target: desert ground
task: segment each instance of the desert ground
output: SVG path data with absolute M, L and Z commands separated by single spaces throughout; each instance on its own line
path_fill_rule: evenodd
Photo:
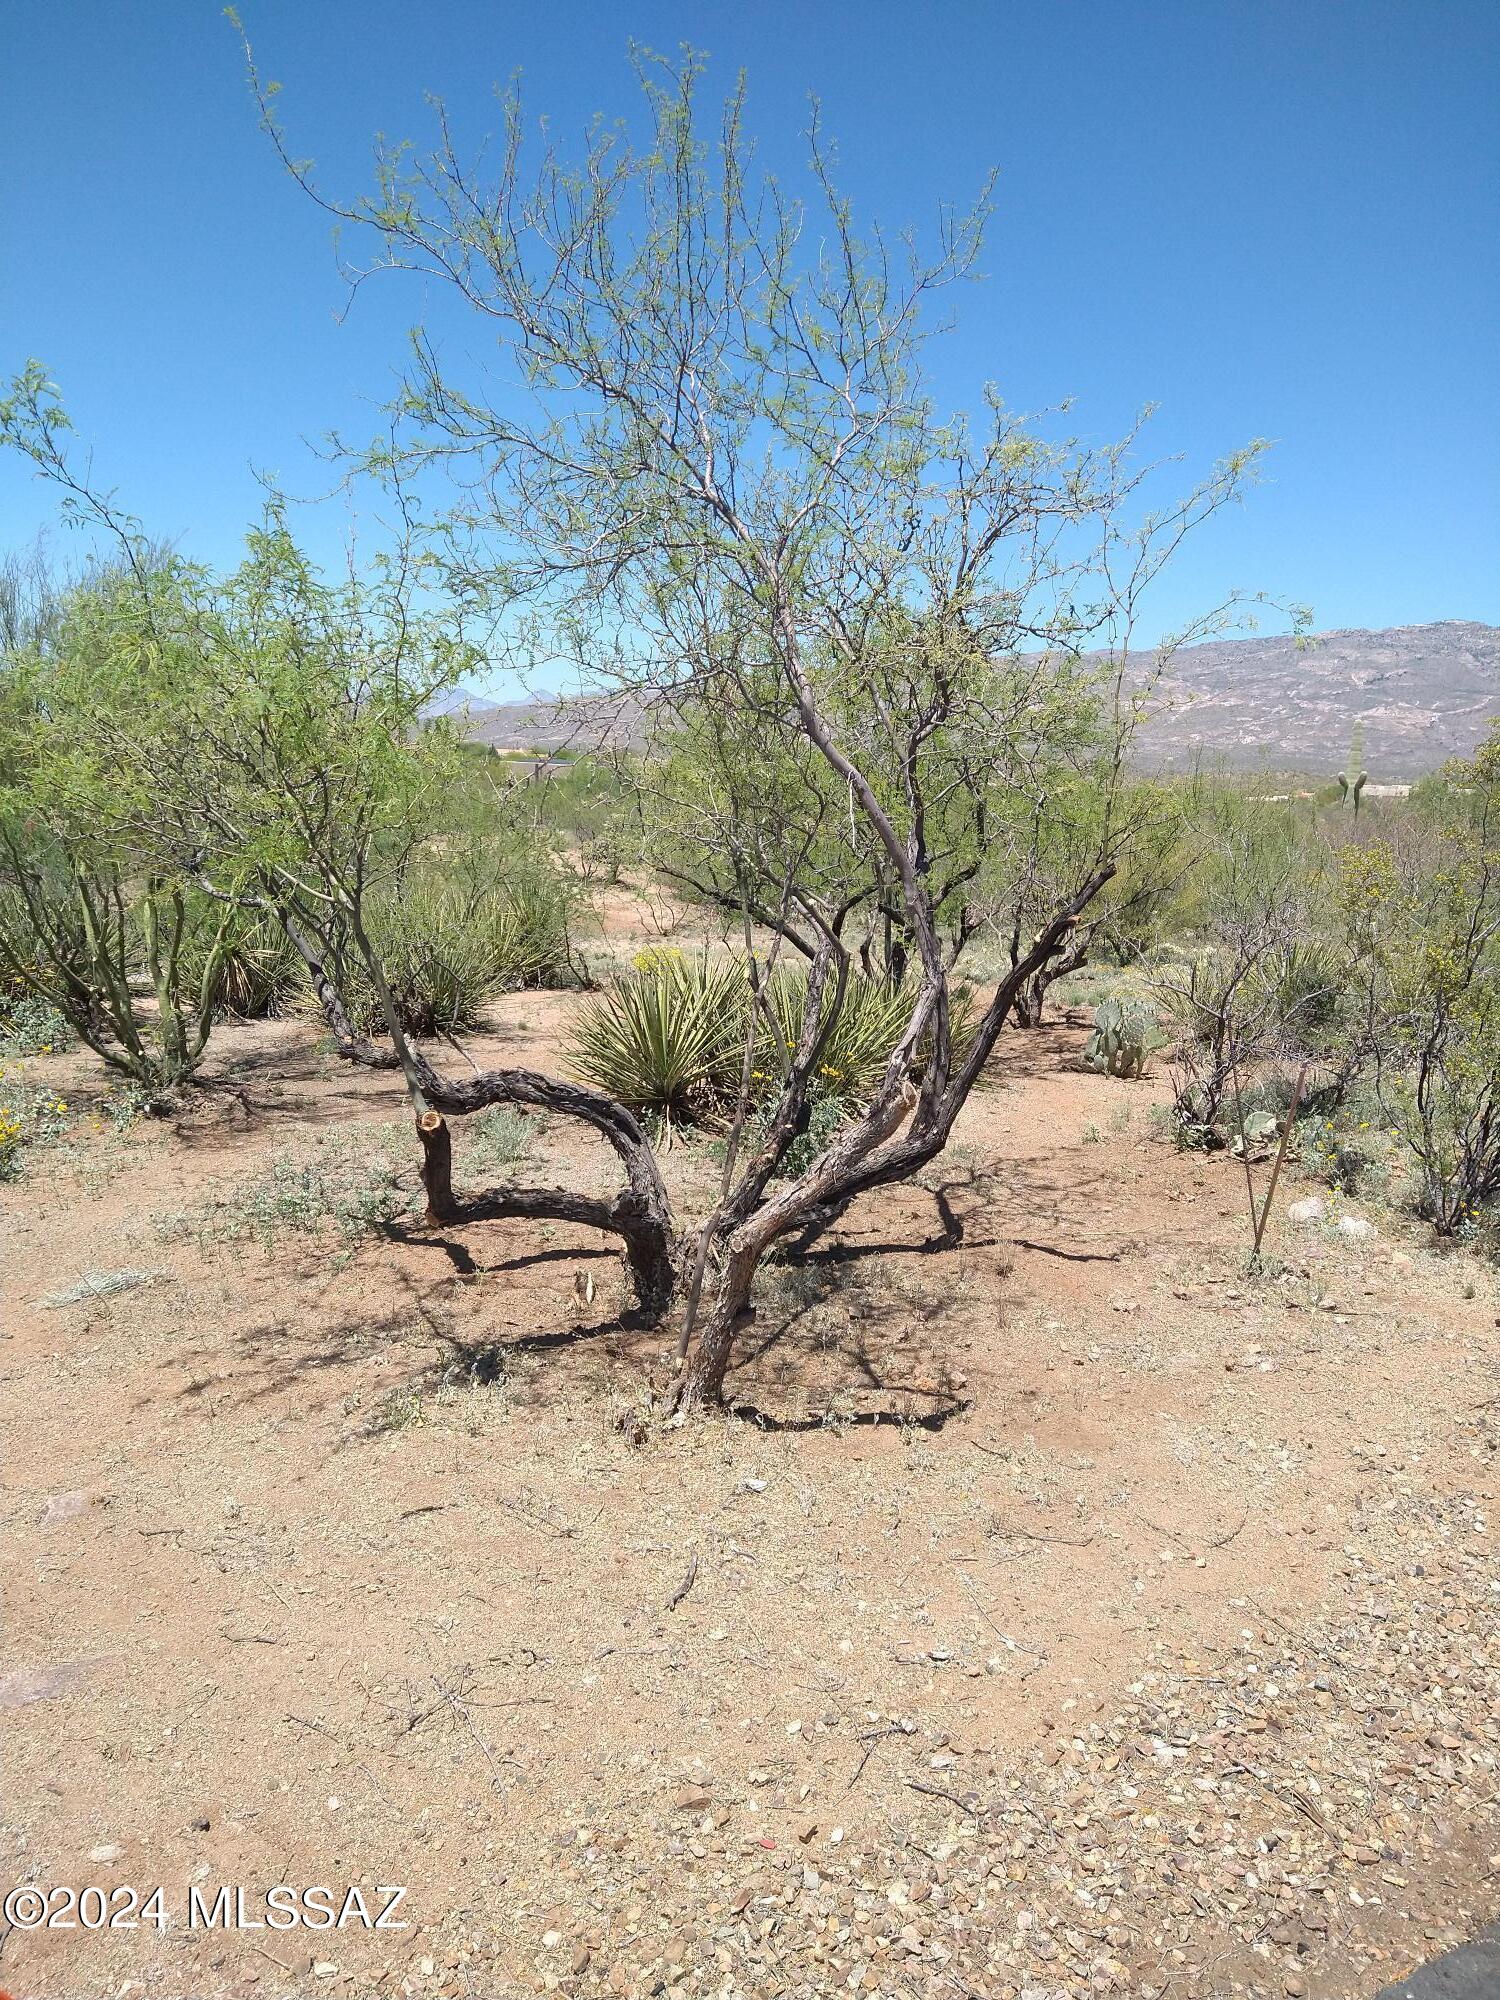
M 243 1995 L 933 1996 L 932 2000 L 1251 1995 L 1363 2000 L 1500 1909 L 1495 1501 L 1500 1415 L 1500 1300 L 1493 1270 L 1383 1208 L 1365 1240 L 1286 1218 L 1309 1182 L 1293 1171 L 1278 1190 L 1265 1275 L 1247 1276 L 1246 1187 L 1237 1162 L 1176 1151 L 1151 1113 L 1171 1095 L 1162 1070 L 1125 1082 L 1080 1069 L 1084 1015 L 1006 1038 L 947 1155 L 919 1184 L 874 1196 L 770 1271 L 721 1416 L 672 1428 L 651 1417 L 673 1336 L 631 1327 L 616 1247 L 590 1232 L 519 1222 L 434 1234 L 398 1212 L 416 1189 L 415 1150 L 397 1080 L 343 1067 L 307 1019 L 226 1027 L 184 1115 L 115 1128 L 93 1058 L 44 1055 L 28 1066 L 69 1104 L 68 1134 L 0 1193 L 5 1613 L 0 1671 L 5 1884 L 162 1888 L 163 1926 L 6 1931 L 0 1985 L 16 2000 Z M 358 1887 L 372 1918 L 399 1885 L 398 1929 L 204 1926 L 221 1884 L 242 1889 L 248 1919 L 272 1885 Z M 551 1062 L 576 998 L 523 992 L 500 1003 L 473 1056 Z M 531 1126 L 529 1170 L 612 1180 L 604 1149 L 556 1122 Z M 718 1170 L 710 1143 L 681 1138 L 665 1161 L 684 1208 L 708 1196 Z M 458 1184 L 493 1171 L 461 1128 Z

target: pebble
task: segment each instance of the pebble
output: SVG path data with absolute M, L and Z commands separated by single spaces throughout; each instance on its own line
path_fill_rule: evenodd
M 1364 1992 L 1432 1952 L 1408 1884 L 1437 1849 L 1437 1826 L 1482 1821 L 1500 1770 L 1500 1731 L 1491 1708 L 1489 1555 L 1472 1498 L 1408 1495 L 1403 1510 L 1360 1538 L 1359 1588 L 1346 1612 L 1298 1634 L 1266 1625 L 1247 1605 L 1237 1639 L 1192 1658 L 1177 1658 L 1164 1631 L 1115 1706 L 1087 1712 L 1068 1702 L 1031 1755 L 994 1763 L 953 1710 L 935 1704 L 871 1758 L 858 1799 L 866 1831 L 820 1830 L 792 1763 L 767 1759 L 760 1796 L 778 1832 L 675 1831 L 666 1797 L 633 1824 L 623 1853 L 598 1831 L 586 1848 L 570 1845 L 566 1879 L 537 1883 L 531 1911 L 507 1908 L 507 1924 L 531 1942 L 521 1970 L 533 1985 L 578 1996 L 727 1994 L 821 2000 L 832 1993 L 939 2000 L 961 1989 L 1014 2000 L 1027 1991 L 1209 1996 L 1211 1960 L 1274 1948 L 1254 1991 L 1299 2000 L 1356 1965 Z M 805 1724 L 811 1750 L 858 1748 L 858 1733 L 888 1720 L 874 1690 Z M 963 1757 L 966 1810 L 911 1790 L 943 1754 Z M 578 1970 L 536 1948 L 553 1937 L 586 1960 Z M 1443 1916 L 1457 1929 L 1482 1920 L 1461 1901 Z

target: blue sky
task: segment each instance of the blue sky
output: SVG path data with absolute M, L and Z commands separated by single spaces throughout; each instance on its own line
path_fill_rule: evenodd
M 635 112 L 626 41 L 710 51 L 710 83 L 748 71 L 751 126 L 770 165 L 795 173 L 810 91 L 817 91 L 857 209 L 891 227 L 929 224 L 940 198 L 968 196 L 997 167 L 999 200 L 979 286 L 966 291 L 936 374 L 944 400 L 969 404 L 989 379 L 1019 408 L 1076 398 L 1074 424 L 1091 437 L 1113 436 L 1143 401 L 1161 404 L 1152 443 L 1197 469 L 1258 433 L 1278 440 L 1264 485 L 1186 554 L 1155 606 L 1165 628 L 1237 586 L 1310 603 L 1321 628 L 1500 615 L 1500 7 L 1490 0 L 760 0 L 731 5 L 591 0 L 245 0 L 241 10 L 292 140 L 331 186 L 360 186 L 374 133 L 425 135 L 424 91 L 447 98 L 462 133 L 476 139 L 497 122 L 489 87 L 520 67 L 529 105 L 565 137 L 595 112 Z M 327 222 L 281 173 L 254 122 L 236 41 L 215 0 L 10 0 L 0 67 L 0 372 L 38 355 L 60 383 L 96 470 L 148 524 L 208 561 L 229 561 L 258 500 L 255 467 L 308 494 L 328 481 L 305 442 L 332 427 L 369 433 L 413 320 L 435 315 L 448 340 L 482 351 L 474 330 L 408 280 L 366 290 L 345 322 Z M 55 514 L 51 497 L 13 463 L 0 461 L 0 546 L 23 542 Z M 301 524 L 313 547 L 333 553 L 349 528 L 345 509 L 311 509 Z

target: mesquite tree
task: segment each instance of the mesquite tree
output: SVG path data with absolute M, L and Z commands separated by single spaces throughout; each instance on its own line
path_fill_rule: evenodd
M 985 210 L 940 216 L 932 255 L 859 232 L 813 129 L 806 206 L 751 171 L 738 92 L 706 133 L 694 109 L 700 64 L 637 58 L 650 131 L 639 148 L 618 128 L 593 127 L 570 163 L 545 144 L 532 167 L 514 94 L 495 166 L 466 162 L 441 115 L 433 150 L 383 149 L 372 195 L 338 200 L 286 151 L 263 89 L 265 124 L 302 188 L 375 246 L 363 270 L 411 271 L 452 291 L 496 341 L 496 372 L 453 368 L 422 332 L 374 469 L 452 475 L 439 545 L 454 591 L 507 613 L 501 629 L 528 662 L 543 646 L 603 684 L 701 726 L 721 777 L 759 751 L 792 775 L 769 812 L 747 815 L 731 781 L 706 844 L 746 914 L 807 956 L 810 997 L 798 1045 L 787 1049 L 779 1096 L 750 1143 L 732 1145 L 720 1199 L 687 1253 L 680 1395 L 689 1404 L 717 1398 L 761 1261 L 776 1242 L 881 1183 L 907 1178 L 941 1151 L 1019 992 L 1056 954 L 1115 868 L 1127 826 L 1107 808 L 1074 878 L 1003 978 L 959 1059 L 950 1042 L 950 976 L 964 926 L 943 920 L 984 842 L 986 804 L 1046 761 L 1057 692 L 1092 644 L 1119 691 L 1141 594 L 1189 530 L 1236 494 L 1256 454 L 1235 455 L 1177 505 L 1127 518 L 1142 502 L 1132 439 L 1102 448 L 1049 440 L 987 389 L 974 422 L 942 416 L 922 374 L 935 300 L 974 269 Z M 910 1018 L 870 1102 L 799 1175 L 777 1177 L 789 1145 L 804 1128 L 826 1013 L 849 964 L 839 901 L 862 872 L 899 939 L 910 982 Z M 399 1058 L 434 1114 L 507 1097 L 575 1113 L 605 1132 L 626 1162 L 632 1203 L 670 1238 L 659 1176 L 628 1114 L 511 1071 L 444 1087 L 410 1050 Z M 851 866 L 822 866 L 834 813 Z M 1115 699 L 1115 769 L 1136 710 Z M 666 1273 L 642 1301 L 661 1309 Z
M 710 143 L 695 125 L 696 67 L 641 62 L 651 132 L 643 149 L 597 128 L 572 166 L 546 151 L 529 177 L 516 101 L 497 169 L 471 173 L 443 130 L 432 155 L 387 154 L 370 200 L 327 205 L 377 238 L 375 262 L 449 285 L 499 340 L 498 377 L 455 378 L 422 335 L 388 435 L 369 462 L 402 496 L 449 473 L 453 497 L 417 569 L 408 536 L 375 579 L 330 590 L 313 577 L 273 517 L 238 576 L 151 607 L 150 715 L 113 718 L 115 756 L 142 781 L 152 835 L 214 899 L 274 909 L 304 959 L 341 1055 L 401 1073 L 416 1114 L 431 1219 L 446 1224 L 522 1215 L 584 1222 L 622 1238 L 643 1314 L 680 1310 L 678 1400 L 688 1406 L 718 1399 L 761 1263 L 773 1246 L 884 1183 L 907 1179 L 941 1152 L 1021 990 L 1062 951 L 1137 830 L 1113 795 L 1137 701 L 1122 693 L 1140 596 L 1187 532 L 1238 491 L 1255 453 L 1238 454 L 1177 506 L 1146 513 L 1132 439 L 1103 449 L 1048 438 L 987 391 L 974 423 L 941 415 L 921 373 L 934 300 L 973 269 L 983 215 L 942 216 L 932 257 L 859 235 L 812 135 L 810 208 L 750 176 L 737 96 Z M 632 1111 L 599 1089 L 516 1066 L 452 1073 L 404 1032 L 367 919 L 371 890 L 435 825 L 445 734 L 415 727 L 428 699 L 469 661 L 429 585 L 441 577 L 451 604 L 496 614 L 495 639 L 529 662 L 545 647 L 693 739 L 698 854 L 720 906 L 736 913 L 760 1018 L 768 970 L 784 948 L 806 961 L 807 998 L 796 1039 L 782 1038 L 773 1095 L 749 1118 L 753 1022 L 718 1200 L 694 1229 L 674 1218 L 653 1147 Z M 951 977 L 974 923 L 968 895 L 997 825 L 1023 824 L 1096 677 L 1111 725 L 1103 798 L 1093 834 L 959 1047 L 952 1034 Z M 603 1200 L 555 1188 L 505 1187 L 464 1201 L 451 1188 L 448 1119 L 500 1102 L 540 1107 L 590 1125 L 618 1155 L 624 1185 Z M 904 1028 L 873 1091 L 807 1166 L 787 1172 L 790 1148 L 806 1134 L 821 1054 L 857 951 L 875 937 L 909 1004 Z M 379 997 L 386 1036 L 359 1033 L 345 998 L 356 963 Z M 640 764 L 651 812 L 670 794 L 672 757 Z M 32 380 L 31 412 L 45 424 L 45 385 Z

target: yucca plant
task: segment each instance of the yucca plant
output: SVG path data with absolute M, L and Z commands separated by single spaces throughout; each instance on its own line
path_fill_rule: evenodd
M 478 887 L 425 870 L 411 873 L 399 887 L 371 900 L 366 915 L 370 939 L 384 970 L 404 1033 L 426 1036 L 477 1026 L 486 1004 L 505 990 L 558 983 L 572 976 L 568 902 L 561 885 L 539 878 Z M 383 1033 L 385 1023 L 375 988 L 352 946 L 345 943 L 346 1002 L 352 1022 L 364 1033 Z
M 834 1015 L 837 988 L 831 980 L 823 993 L 822 1018 L 827 1030 L 816 1077 L 820 1094 L 851 1102 L 869 1093 L 883 1073 L 890 1054 L 911 1016 L 912 995 L 904 985 L 850 972 Z M 763 1025 L 758 1049 L 757 1070 L 773 1076 L 784 1070 L 788 1051 L 796 1049 L 806 1015 L 808 982 L 803 968 L 779 968 L 766 983 L 765 997 L 776 1026 Z
M 888 981 L 851 971 L 824 1041 L 816 1080 L 819 1093 L 852 1104 L 869 1096 L 878 1085 L 892 1053 L 911 1019 L 917 993 L 911 981 Z M 807 975 L 800 966 L 779 969 L 766 983 L 766 997 L 777 1024 L 763 1033 L 758 1051 L 757 1068 L 777 1075 L 800 1037 L 807 1003 Z M 972 989 L 957 984 L 950 990 L 950 1039 L 954 1061 L 960 1060 L 971 1033 Z M 824 993 L 822 1012 L 826 1023 L 835 1005 L 836 987 L 831 981 Z M 928 1043 L 919 1046 L 914 1067 L 919 1073 L 928 1055 Z
M 305 984 L 303 963 L 280 924 L 271 916 L 247 912 L 234 926 L 221 950 L 213 981 L 212 1001 L 215 1012 L 243 1019 L 266 1018 L 284 1013 Z M 177 980 L 184 995 L 194 994 L 201 985 L 223 913 L 218 906 L 195 905 L 191 908 L 178 959 Z
M 573 1072 L 633 1108 L 673 1122 L 696 1122 L 711 1116 L 716 1106 L 739 1088 L 749 990 L 743 968 L 733 961 L 715 964 L 705 956 L 691 959 L 670 952 L 653 952 L 605 992 L 588 1001 L 564 1050 Z
M 494 930 L 498 914 L 482 896 L 466 895 L 434 879 L 417 877 L 371 904 L 366 917 L 370 938 L 384 970 L 401 1027 L 409 1035 L 428 1036 L 476 1026 L 484 1005 L 501 990 Z M 356 1026 L 364 1033 L 381 1033 L 386 1026 L 375 985 L 351 948 L 346 953 L 347 1007 Z
M 1274 1013 L 1290 1033 L 1302 1039 L 1330 1025 L 1335 1018 L 1344 981 L 1344 970 L 1337 950 L 1324 940 L 1292 940 L 1269 962 L 1265 974 L 1266 983 L 1274 998 Z
M 508 883 L 488 915 L 500 979 L 504 989 L 561 985 L 573 982 L 573 969 L 569 903 L 560 881 L 544 878 Z

